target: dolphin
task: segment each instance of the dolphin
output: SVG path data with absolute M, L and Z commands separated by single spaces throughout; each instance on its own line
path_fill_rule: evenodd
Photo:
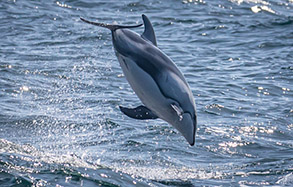
M 142 36 L 128 29 L 142 26 L 142 24 L 130 26 L 114 25 L 94 22 L 79 18 L 84 22 L 109 29 L 111 30 L 113 46 L 120 65 L 127 80 L 132 88 L 143 104 L 143 105 L 133 108 L 128 108 L 119 106 L 120 110 L 126 115 L 131 118 L 143 120 L 150 119 L 155 119 L 159 118 L 167 122 L 177 129 L 185 138 L 192 147 L 195 143 L 195 137 L 197 126 L 197 118 L 195 100 L 188 84 L 183 75 L 171 59 L 157 47 L 157 42 L 153 27 L 147 16 L 142 15 L 144 30 Z

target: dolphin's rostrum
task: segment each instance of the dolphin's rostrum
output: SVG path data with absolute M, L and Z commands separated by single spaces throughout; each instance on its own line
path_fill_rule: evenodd
M 139 106 L 135 108 L 127 108 L 120 106 L 120 110 L 126 115 L 132 118 L 139 119 L 153 119 L 160 118 L 172 125 L 183 135 L 190 145 L 194 145 L 197 123 L 196 109 L 193 95 L 184 77 L 172 60 L 158 48 L 154 31 L 152 25 L 147 16 L 142 15 L 145 29 L 141 36 L 127 28 L 140 27 L 143 24 L 130 26 L 111 25 L 100 23 L 91 22 L 81 18 L 82 21 L 95 25 L 107 28 L 111 30 L 113 43 L 116 55 L 125 76 L 134 91 L 144 105 Z

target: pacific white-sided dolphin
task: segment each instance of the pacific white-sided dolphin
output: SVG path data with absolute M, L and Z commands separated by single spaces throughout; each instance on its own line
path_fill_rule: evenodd
M 185 138 L 191 146 L 195 144 L 195 137 L 197 125 L 196 107 L 193 95 L 183 75 L 171 59 L 158 48 L 154 31 L 151 23 L 145 15 L 142 15 L 142 17 L 145 29 L 141 36 L 127 28 L 140 27 L 143 24 L 130 26 L 111 25 L 93 22 L 81 18 L 81 20 L 87 23 L 107 28 L 111 30 L 113 43 L 116 55 L 124 74 L 130 85 L 136 94 L 144 105 L 139 106 L 135 108 L 127 108 L 120 106 L 120 110 L 126 115 L 132 118 L 139 119 L 152 119 L 161 118 L 176 128 Z

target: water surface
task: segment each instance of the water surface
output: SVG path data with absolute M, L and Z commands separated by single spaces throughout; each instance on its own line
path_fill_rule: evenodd
M 198 186 L 203 185 L 212 186 L 293 185 L 293 91 L 293 2 L 289 0 L 229 0 L 205 1 L 201 0 L 143 1 L 92 1 L 88 0 L 72 1 L 4 1 L 0 3 L 0 170 L 0 186 L 20 185 L 25 186 L 117 186 Z M 175 129 L 162 120 L 141 121 L 128 118 L 119 111 L 119 104 L 130 108 L 141 104 L 124 77 L 114 54 L 109 30 L 82 23 L 79 17 L 106 23 L 131 24 L 142 23 L 141 14 L 146 14 L 152 22 L 156 33 L 158 45 L 177 65 L 188 81 L 196 101 L 198 118 L 198 129 L 195 146 L 191 147 Z M 137 28 L 133 31 L 142 33 L 144 28 Z

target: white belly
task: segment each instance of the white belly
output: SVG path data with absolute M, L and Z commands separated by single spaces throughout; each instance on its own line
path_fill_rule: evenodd
M 135 62 L 130 59 L 118 54 L 117 56 L 121 67 L 127 80 L 132 88 L 144 105 L 154 112 L 157 116 L 166 121 L 169 121 L 172 116 L 169 110 L 168 110 L 170 107 L 171 101 L 163 96 L 156 83 L 153 78 L 139 67 Z

